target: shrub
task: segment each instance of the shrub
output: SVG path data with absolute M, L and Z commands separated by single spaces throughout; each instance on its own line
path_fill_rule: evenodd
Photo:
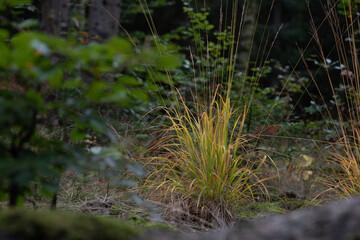
M 160 56 L 150 50 L 146 52 L 136 53 L 128 41 L 118 38 L 114 38 L 103 44 L 97 43 L 86 45 L 76 45 L 69 41 L 33 32 L 26 32 L 17 34 L 10 39 L 7 31 L 0 30 L 0 50 L 2 54 L 0 61 L 0 76 L 1 80 L 0 97 L 0 193 L 6 200 L 5 193 L 9 194 L 9 205 L 14 206 L 19 204 L 19 200 L 29 193 L 29 188 L 32 183 L 38 183 L 46 193 L 57 193 L 58 182 L 62 172 L 69 168 L 80 170 L 85 167 L 105 170 L 109 166 L 124 169 L 126 164 L 124 155 L 119 151 L 116 145 L 116 138 L 107 126 L 108 119 L 102 118 L 103 106 L 116 105 L 121 108 L 132 106 L 132 103 L 146 102 L 148 98 L 146 88 L 141 81 L 131 76 L 129 72 L 149 66 L 160 69 L 167 68 L 173 65 L 168 55 Z M 97 135 L 111 143 L 109 148 L 94 146 L 87 151 L 81 143 L 89 135 Z M 82 79 L 84 74 L 90 77 L 90 82 L 84 83 Z M 63 134 L 54 134 L 56 131 Z

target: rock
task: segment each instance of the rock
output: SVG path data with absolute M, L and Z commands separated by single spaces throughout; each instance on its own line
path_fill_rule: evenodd
M 351 240 L 360 239 L 360 197 L 342 201 L 338 203 L 333 203 L 326 206 L 309 208 L 300 210 L 287 214 L 271 217 L 265 220 L 261 220 L 250 223 L 245 223 L 225 229 L 208 233 L 188 235 L 162 232 L 158 232 L 144 235 L 141 239 L 153 240 L 157 239 L 164 240 L 176 239 L 183 240 L 274 240 Z
M 322 207 L 315 207 L 294 212 L 288 215 L 275 217 L 262 227 L 262 224 L 257 224 L 254 228 L 254 233 L 247 233 L 250 237 L 255 236 L 251 239 L 265 239 L 265 235 L 268 240 L 270 236 L 278 236 L 278 239 L 315 239 L 339 240 L 344 239 L 360 239 L 360 198 L 359 197 L 336 203 L 335 203 Z
M 321 207 L 314 207 L 300 210 L 287 214 L 272 217 L 264 221 L 253 222 L 247 225 L 235 226 L 226 230 L 220 231 L 216 235 L 212 234 L 196 238 L 207 240 L 213 239 L 240 240 L 268 240 L 270 239 L 283 240 L 349 240 L 360 239 L 360 197 L 356 197 L 351 199 Z

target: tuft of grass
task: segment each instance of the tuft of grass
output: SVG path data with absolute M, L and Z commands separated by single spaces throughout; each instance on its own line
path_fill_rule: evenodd
M 337 196 L 343 198 L 347 198 L 359 193 L 360 191 L 360 137 L 360 129 L 356 128 L 352 130 L 354 131 L 354 135 L 349 135 L 345 136 L 336 143 L 341 146 L 340 149 L 333 148 L 334 151 L 330 153 L 330 156 L 329 160 L 337 167 L 335 170 L 325 183 L 329 186 L 331 190 L 335 192 Z
M 266 179 L 259 178 L 260 169 L 266 160 L 266 156 L 259 158 L 249 144 L 249 138 L 244 132 L 244 125 L 247 111 L 245 106 L 242 110 L 233 108 L 228 97 L 223 98 L 220 94 L 216 93 L 207 107 L 196 103 L 196 111 L 192 111 L 180 96 L 182 110 L 174 108 L 165 108 L 166 116 L 170 121 L 171 125 L 160 140 L 154 146 L 160 155 L 151 158 L 147 164 L 152 166 L 152 172 L 148 177 L 145 185 L 152 187 L 150 194 L 157 194 L 158 198 L 174 200 L 186 201 L 195 214 L 209 221 L 215 219 L 230 220 L 235 209 L 247 200 L 254 200 L 256 191 L 261 190 L 266 194 L 267 191 L 263 183 Z
M 333 131 L 337 140 L 331 144 L 331 151 L 328 151 L 328 160 L 333 170 L 328 173 L 324 182 L 329 188 L 324 192 L 334 192 L 339 198 L 346 198 L 351 196 L 360 192 L 360 128 L 359 124 L 360 120 L 360 86 L 359 82 L 360 76 L 359 68 L 360 64 L 358 57 L 358 33 L 360 30 L 360 23 L 359 18 L 356 13 L 358 12 L 357 6 L 351 1 L 333 1 L 329 0 L 324 6 L 326 18 L 323 22 L 328 22 L 333 34 L 335 44 L 333 49 L 328 53 L 324 52 L 318 32 L 319 27 L 317 28 L 313 22 L 312 27 L 313 37 L 318 46 L 319 57 L 327 75 L 333 98 L 333 111 L 322 94 L 313 74 L 309 72 L 324 104 L 326 113 L 323 113 L 323 119 L 330 119 L 329 123 L 327 127 Z M 340 74 L 335 76 L 333 70 L 329 64 L 329 55 L 336 52 Z M 340 88 L 337 88 L 336 82 L 340 79 Z
M 253 144 L 255 136 L 247 134 L 249 127 L 245 128 L 247 116 L 251 115 L 254 93 L 258 85 L 259 75 L 247 76 L 251 65 L 248 58 L 247 66 L 241 66 L 242 70 L 240 74 L 237 58 L 241 47 L 239 42 L 247 37 L 241 34 L 247 20 L 247 11 L 252 5 L 247 0 L 243 3 L 241 16 L 237 15 L 241 7 L 238 1 L 226 3 L 226 9 L 220 9 L 219 28 L 216 35 L 225 37 L 217 37 L 214 43 L 217 48 L 210 47 L 212 25 L 206 19 L 206 15 L 201 12 L 195 2 L 195 8 L 190 8 L 190 21 L 193 31 L 195 46 L 189 48 L 193 74 L 194 88 L 190 90 L 190 98 L 180 94 L 170 72 L 166 71 L 171 92 L 169 100 L 173 102 L 173 107 L 162 107 L 170 124 L 164 129 L 162 137 L 148 150 L 157 156 L 148 159 L 145 164 L 150 173 L 144 184 L 144 188 L 149 191 L 149 196 L 170 204 L 175 211 L 203 224 L 210 224 L 210 228 L 230 221 L 244 202 L 258 200 L 259 193 L 263 196 L 269 196 L 264 183 L 269 178 L 260 172 L 267 159 L 266 155 L 256 151 L 257 143 Z M 160 53 L 162 52 L 155 25 L 150 15 L 145 1 L 139 1 Z M 259 13 L 255 18 L 254 29 L 250 29 L 247 38 L 250 40 L 249 57 L 253 48 L 253 41 Z M 255 65 L 263 66 L 268 56 L 259 53 Z M 252 121 L 250 116 L 246 124 Z M 157 84 L 156 75 L 153 82 Z M 202 16 L 196 20 L 194 16 Z M 191 97 L 194 102 L 188 102 Z M 232 96 L 236 92 L 238 97 Z

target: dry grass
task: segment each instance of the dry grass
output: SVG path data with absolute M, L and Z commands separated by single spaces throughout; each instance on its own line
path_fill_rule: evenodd
M 318 29 L 313 22 L 312 27 L 313 38 L 318 46 L 319 57 L 326 72 L 331 90 L 336 111 L 336 114 L 333 114 L 320 89 L 315 80 L 313 74 L 309 72 L 318 90 L 327 112 L 323 115 L 323 119 L 330 119 L 331 123 L 328 127 L 332 130 L 337 137 L 337 140 L 331 144 L 331 151 L 328 151 L 329 161 L 333 170 L 327 176 L 324 182 L 329 188 L 326 192 L 333 192 L 337 196 L 341 198 L 346 198 L 358 193 L 360 189 L 360 129 L 359 125 L 360 119 L 360 78 L 357 42 L 357 33 L 360 29 L 360 25 L 359 16 L 355 14 L 357 10 L 355 5 L 350 1 L 343 1 L 342 9 L 346 14 L 342 16 L 338 12 L 338 7 L 339 1 L 328 0 L 324 7 L 327 22 L 331 28 L 333 34 L 335 45 L 331 52 L 336 52 L 340 68 L 340 73 L 341 83 L 343 87 L 343 97 L 339 97 L 339 92 L 336 88 L 336 80 L 338 76 L 333 74 L 328 62 L 328 55 L 323 50 L 321 38 L 318 34 Z
M 257 191 L 262 190 L 263 193 L 268 193 L 263 183 L 266 179 L 259 178 L 258 174 L 267 157 L 258 157 L 254 152 L 254 148 L 250 148 L 249 137 L 243 131 L 246 115 L 246 107 L 241 111 L 232 107 L 229 98 L 224 99 L 216 93 L 208 107 L 196 104 L 196 111 L 191 111 L 183 100 L 182 103 L 183 110 L 171 109 L 165 109 L 167 116 L 171 123 L 170 127 L 165 130 L 165 134 L 154 147 L 159 155 L 150 159 L 146 165 L 152 170 L 145 184 L 150 189 L 150 195 L 156 195 L 158 199 L 164 199 L 171 202 L 185 202 L 190 212 L 210 222 L 215 219 L 220 219 L 225 222 L 231 219 L 235 209 L 245 201 L 253 199 Z
M 209 46 L 205 46 L 209 41 L 210 32 L 206 29 L 194 28 L 195 49 L 190 49 L 190 56 L 193 70 L 195 85 L 202 90 L 191 89 L 191 97 L 194 102 L 187 102 L 176 89 L 170 73 L 166 72 L 173 92 L 171 98 L 175 102 L 173 107 L 163 108 L 170 123 L 165 129 L 163 136 L 150 150 L 155 156 L 147 160 L 146 166 L 149 170 L 150 174 L 144 185 L 152 199 L 159 200 L 170 204 L 170 208 L 175 209 L 182 216 L 212 227 L 224 224 L 232 219 L 239 206 L 248 201 L 252 201 L 259 196 L 269 195 L 264 183 L 269 177 L 261 174 L 261 168 L 267 160 L 265 154 L 257 152 L 254 144 L 250 143 L 255 137 L 245 134 L 244 128 L 250 107 L 253 103 L 253 97 L 259 78 L 258 76 L 247 77 L 246 73 L 250 66 L 248 62 L 244 75 L 244 79 L 236 89 L 243 99 L 241 104 L 229 101 L 238 62 L 237 58 L 247 13 L 248 1 L 241 7 L 238 1 L 229 3 L 228 9 L 220 9 L 220 16 L 218 33 L 225 34 L 228 29 L 230 42 L 225 39 L 217 39 L 218 51 L 215 57 L 210 55 Z M 158 40 L 156 28 L 148 11 L 144 11 L 147 20 L 157 46 L 162 54 L 162 49 Z M 258 63 L 261 67 L 266 61 L 268 56 L 259 53 Z M 211 69 L 210 61 L 213 57 L 214 66 L 225 64 L 221 69 Z M 197 75 L 206 80 L 202 82 L 196 82 Z M 196 56 L 206 61 L 199 64 Z M 228 17 L 231 18 L 229 26 L 226 26 Z M 255 28 L 250 39 L 254 40 Z M 147 9 L 146 0 L 142 8 Z M 238 18 L 237 13 L 242 11 L 242 15 Z M 199 36 L 205 36 L 206 40 L 198 38 Z M 222 63 L 220 59 L 225 59 Z

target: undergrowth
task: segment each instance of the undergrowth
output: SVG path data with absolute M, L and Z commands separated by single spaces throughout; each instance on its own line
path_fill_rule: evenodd
M 358 37 L 360 23 L 355 1 L 329 1 L 323 6 L 327 18 L 317 27 L 310 13 L 312 39 L 318 46 L 317 69 L 310 68 L 304 52 L 308 50 L 308 46 L 301 52 L 302 56 L 294 67 L 282 72 L 280 89 L 264 88 L 259 87 L 261 79 L 271 72 L 268 57 L 276 39 L 269 39 L 267 29 L 262 33 L 258 52 L 252 53 L 258 18 L 261 13 L 259 7 L 252 35 L 246 66 L 239 66 L 239 54 L 250 1 L 246 1 L 242 7 L 238 1 L 227 1 L 227 9 L 220 9 L 219 25 L 217 29 L 208 20 L 208 8 L 191 7 L 191 1 L 184 1 L 184 12 L 188 14 L 190 25 L 187 29 L 187 37 L 193 37 L 191 46 L 181 49 L 187 69 L 166 70 L 167 63 L 162 65 L 165 70 L 160 73 L 152 70 L 149 64 L 145 66 L 163 104 L 155 108 L 146 118 L 162 113 L 158 118 L 162 128 L 161 134 L 145 135 L 147 149 L 137 158 L 134 144 L 108 153 L 127 152 L 126 155 L 139 161 L 149 173 L 147 177 L 139 181 L 140 189 L 150 202 L 167 209 L 163 216 L 168 219 L 172 217 L 209 227 L 223 226 L 239 217 L 251 217 L 283 212 L 316 204 L 328 196 L 346 198 L 358 193 L 360 189 L 360 95 L 358 49 Z M 127 202 L 131 198 L 121 189 L 110 184 L 107 178 L 85 174 L 73 181 L 71 176 L 64 177 L 59 198 L 64 204 L 58 207 L 79 211 L 127 218 L 137 222 L 146 222 L 151 216 Z M 158 35 L 146 1 L 139 1 L 153 35 L 148 44 L 157 46 L 160 57 L 175 49 Z M 306 93 L 311 100 L 311 105 L 305 108 L 306 116 L 313 114 L 322 117 L 318 124 L 292 116 L 301 99 Z M 329 53 L 325 52 L 319 30 L 323 22 L 328 22 L 336 43 Z M 318 72 L 323 72 L 328 80 L 332 96 L 326 96 L 318 82 Z M 301 59 L 308 72 L 305 77 L 295 71 Z M 117 129 L 108 125 L 109 129 L 114 132 L 119 142 L 125 141 Z M 316 131 L 329 133 L 326 139 L 314 136 Z M 335 65 L 340 71 L 340 84 L 332 69 Z M 302 96 L 294 102 L 291 97 L 294 92 Z M 96 152 L 99 147 L 94 139 L 92 150 Z M 338 58 L 332 62 L 328 57 L 336 53 Z M 317 95 L 309 88 L 311 83 L 316 87 Z M 104 163 L 104 170 L 110 173 L 109 166 Z M 150 126 L 148 133 L 160 127 Z M 124 175 L 124 170 L 110 175 Z M 132 181 L 136 176 L 129 174 Z M 164 62 L 172 60 L 160 58 Z M 108 158 L 107 151 L 102 153 Z
M 189 211 L 208 220 L 218 219 L 231 220 L 233 214 L 239 205 L 253 198 L 261 190 L 264 194 L 268 193 L 263 183 L 266 179 L 260 178 L 258 174 L 267 157 L 261 157 L 255 154 L 254 148 L 249 147 L 249 137 L 244 132 L 244 125 L 246 117 L 246 108 L 241 111 L 232 107 L 229 98 L 224 99 L 216 93 L 209 106 L 196 105 L 196 111 L 191 111 L 182 99 L 183 110 L 172 109 L 165 109 L 167 116 L 171 122 L 171 126 L 167 129 L 163 137 L 153 146 L 159 156 L 154 157 L 145 165 L 152 165 L 152 170 L 145 184 L 152 186 L 151 195 L 156 195 L 160 199 L 171 201 L 184 201 L 188 203 Z
M 189 49 L 192 65 L 194 88 L 189 89 L 187 98 L 177 88 L 170 73 L 168 73 L 169 82 L 172 90 L 170 97 L 173 101 L 173 106 L 161 107 L 169 124 L 165 128 L 162 136 L 149 151 L 155 156 L 147 159 L 145 165 L 150 173 L 144 184 L 144 188 L 149 197 L 180 208 L 181 215 L 190 216 L 201 221 L 209 223 L 212 227 L 226 224 L 234 219 L 240 205 L 244 205 L 248 201 L 254 201 L 260 197 L 264 199 L 268 198 L 268 192 L 264 182 L 273 176 L 261 175 L 262 167 L 267 160 L 266 154 L 256 151 L 256 136 L 246 133 L 245 123 L 250 112 L 254 94 L 260 75 L 254 72 L 253 76 L 246 76 L 246 71 L 242 76 L 235 74 L 238 70 L 237 59 L 242 30 L 245 23 L 247 9 L 250 5 L 247 1 L 241 7 L 237 0 L 231 4 L 227 2 L 229 9 L 220 9 L 219 29 L 214 34 L 216 41 L 208 40 L 214 28 L 208 21 L 205 7 L 201 9 L 195 4 L 195 9 L 191 8 L 189 2 L 184 1 L 185 9 L 189 16 L 191 25 L 189 30 L 193 35 L 194 47 Z M 156 29 L 150 15 L 145 13 L 157 45 L 161 45 L 156 34 Z M 238 98 L 234 99 L 230 94 L 234 91 L 238 92 Z M 227 17 L 231 17 L 231 23 L 227 27 Z M 145 10 L 148 4 L 140 2 Z M 242 69 L 249 69 L 249 62 L 247 66 L 241 66 Z M 238 11 L 242 12 L 241 16 L 237 15 Z
M 347 198 L 360 192 L 360 129 L 359 125 L 360 119 L 360 96 L 359 73 L 358 44 L 358 33 L 360 30 L 360 24 L 357 4 L 353 1 L 328 1 L 324 6 L 326 14 L 325 20 L 330 26 L 335 44 L 333 49 L 326 53 L 323 47 L 318 31 L 313 22 L 312 32 L 319 51 L 319 58 L 327 76 L 333 97 L 332 101 L 335 110 L 331 112 L 330 104 L 324 102 L 325 107 L 323 114 L 323 118 L 330 119 L 328 126 L 334 133 L 336 139 L 330 144 L 331 148 L 327 155 L 332 170 L 327 173 L 324 182 L 329 188 L 325 191 L 332 193 L 341 198 Z M 333 51 L 337 54 L 336 65 L 340 73 L 339 77 L 333 74 L 334 72 L 328 57 Z M 319 93 L 323 101 L 325 97 L 318 86 Z M 340 77 L 340 84 L 338 87 L 336 81 Z M 311 74 L 314 83 L 316 83 L 315 77 Z

